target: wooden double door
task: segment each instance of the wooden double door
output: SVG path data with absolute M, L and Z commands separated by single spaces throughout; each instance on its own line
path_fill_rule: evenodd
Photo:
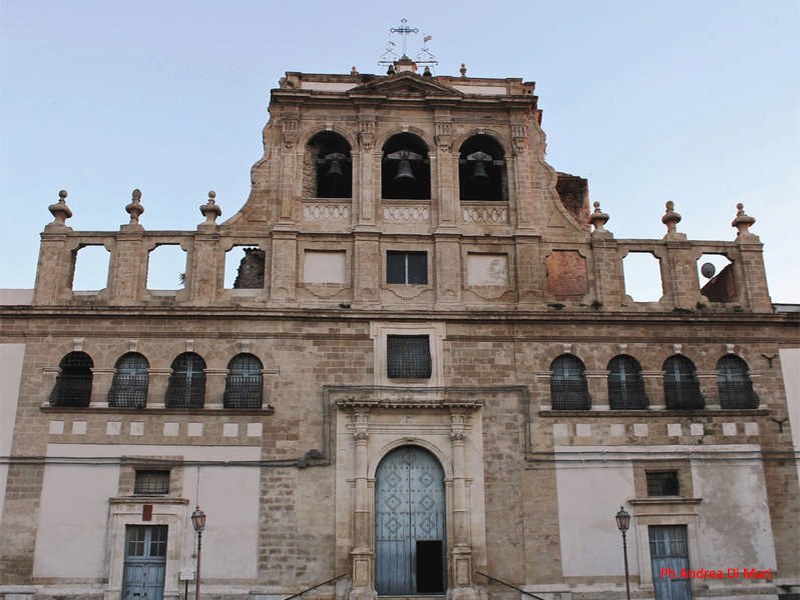
M 378 593 L 394 595 L 443 593 L 446 588 L 445 490 L 443 471 L 438 461 L 431 453 L 417 446 L 403 446 L 386 455 L 377 469 L 375 488 L 375 537 L 376 543 L 375 586 Z

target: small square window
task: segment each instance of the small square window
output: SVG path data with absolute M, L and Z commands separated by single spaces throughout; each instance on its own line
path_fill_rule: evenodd
M 679 480 L 677 471 L 666 471 L 652 472 L 648 471 L 646 474 L 647 492 L 648 496 L 680 496 L 680 491 Z
M 404 336 L 398 335 L 387 335 L 387 374 L 389 379 L 430 379 L 432 371 L 429 335 Z
M 428 283 L 427 270 L 427 253 L 423 251 L 406 252 L 400 251 L 387 251 L 387 283 L 392 284 L 421 284 L 425 285 Z
M 166 470 L 137 470 L 135 475 L 134 492 L 135 495 L 165 495 L 169 493 L 169 487 L 170 471 Z

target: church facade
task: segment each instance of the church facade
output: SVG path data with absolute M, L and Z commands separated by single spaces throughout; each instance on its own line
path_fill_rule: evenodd
M 670 202 L 661 218 L 666 230 L 661 239 L 617 239 L 605 226 L 610 216 L 588 202 L 587 180 L 556 171 L 544 160 L 545 140 L 533 84 L 514 79 L 432 76 L 404 57 L 387 75 L 287 73 L 271 96 L 262 157 L 252 168 L 252 193 L 240 211 L 224 222 L 214 193 L 200 209 L 206 220 L 190 231 L 149 231 L 138 189 L 126 208 L 131 220 L 116 231 L 75 231 L 66 222 L 72 214 L 63 191 L 43 234 L 33 296 L 9 295 L 2 306 L 4 464 L 0 529 L 0 599 L 193 599 L 199 562 L 201 597 L 219 600 L 276 600 L 312 588 L 305 597 L 367 599 L 388 596 L 444 596 L 457 600 L 532 596 L 549 600 L 598 600 L 630 597 L 675 600 L 694 598 L 795 599 L 800 589 L 798 472 L 784 374 L 797 341 L 798 313 L 775 311 L 768 294 L 760 240 L 750 229 L 756 219 L 732 207 L 732 241 L 690 241 L 679 229 L 680 216 Z M 654 256 L 663 286 L 658 302 L 636 302 L 626 292 L 623 259 L 636 253 Z M 182 288 L 167 292 L 148 288 L 148 268 L 162 245 L 181 249 L 187 258 Z M 76 260 L 88 245 L 110 251 L 107 286 L 91 294 L 71 289 Z M 709 254 L 726 258 L 727 267 L 703 286 L 697 264 Z M 631 518 L 626 533 L 628 578 L 616 516 L 621 510 Z M 197 508 L 206 515 L 200 554 L 191 518 Z M 242 253 L 233 287 L 224 284 L 231 252 Z

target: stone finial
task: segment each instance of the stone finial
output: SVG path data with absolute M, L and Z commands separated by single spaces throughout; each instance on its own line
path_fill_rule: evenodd
M 666 203 L 666 211 L 662 218 L 662 223 L 666 225 L 667 229 L 667 235 L 676 234 L 676 225 L 680 222 L 682 218 L 680 214 L 674 211 L 674 204 L 671 200 Z
M 467 69 L 465 65 L 465 63 L 461 63 L 460 73 L 462 78 L 466 78 Z
M 132 193 L 132 201 L 125 208 L 126 212 L 130 215 L 130 226 L 134 226 L 139 225 L 139 217 L 145 210 L 141 203 L 142 192 L 138 189 L 134 189 Z
M 589 216 L 589 221 L 594 228 L 594 233 L 604 233 L 608 232 L 604 228 L 605 223 L 609 220 L 610 216 L 600 210 L 600 202 L 596 201 L 593 204 L 595 211 Z
M 742 203 L 737 203 L 737 214 L 730 226 L 737 228 L 738 232 L 737 235 L 750 234 L 749 227 L 756 222 L 755 218 L 746 214 Z
M 216 227 L 215 220 L 223 213 L 220 207 L 216 205 L 215 200 L 216 194 L 213 190 L 208 192 L 208 202 L 200 207 L 200 211 L 206 219 L 205 223 L 202 223 L 201 226 L 210 227 Z
M 48 209 L 54 217 L 54 221 L 48 224 L 47 228 L 68 228 L 66 224 L 66 219 L 70 218 L 74 215 L 68 206 L 67 207 L 66 200 L 68 193 L 66 190 L 59 190 L 59 201 L 56 203 L 49 206 Z

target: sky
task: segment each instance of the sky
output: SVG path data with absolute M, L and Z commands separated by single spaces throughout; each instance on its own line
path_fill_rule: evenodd
M 326 73 L 383 73 L 377 62 L 401 17 L 420 32 L 408 45 L 415 52 L 421 35 L 430 35 L 429 49 L 440 62 L 435 74 L 457 75 L 462 61 L 472 77 L 516 77 L 535 82 L 548 143 L 547 160 L 555 169 L 589 178 L 590 197 L 611 217 L 606 226 L 618 238 L 662 238 L 664 203 L 671 199 L 683 219 L 677 228 L 691 239 L 734 240 L 731 224 L 739 201 L 757 221 L 751 229 L 763 241 L 771 300 L 799 303 L 798 228 L 800 181 L 800 3 L 795 0 L 740 1 L 736 0 L 533 0 L 505 2 L 300 2 L 233 0 L 0 0 L 0 257 L 0 288 L 33 287 L 40 232 L 52 218 L 47 208 L 66 188 L 74 229 L 115 231 L 129 219 L 124 210 L 134 188 L 142 189 L 143 226 L 151 230 L 193 230 L 203 219 L 198 209 L 213 188 L 224 219 L 236 213 L 249 195 L 249 167 L 262 156 L 261 131 L 268 118 L 269 93 L 286 71 Z

